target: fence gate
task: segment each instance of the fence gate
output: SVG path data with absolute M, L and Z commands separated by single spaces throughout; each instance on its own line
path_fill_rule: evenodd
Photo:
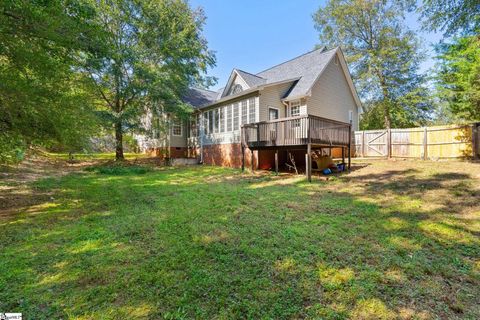
M 480 123 L 475 123 L 466 125 L 455 125 L 411 128 L 401 129 L 356 131 L 354 136 L 355 138 L 355 155 L 358 157 L 387 157 L 431 159 L 450 158 L 480 157 Z
M 384 157 L 388 156 L 388 130 L 370 130 L 368 131 L 359 131 L 355 132 L 355 141 L 356 155 L 363 157 Z

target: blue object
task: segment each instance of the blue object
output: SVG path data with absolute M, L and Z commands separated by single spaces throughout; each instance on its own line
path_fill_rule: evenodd
M 322 171 L 324 175 L 328 175 L 332 173 L 332 171 L 328 168 L 326 169 L 325 169 Z

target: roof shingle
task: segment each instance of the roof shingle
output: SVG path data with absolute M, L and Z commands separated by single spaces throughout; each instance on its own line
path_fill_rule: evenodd
M 306 95 L 313 85 L 330 60 L 337 52 L 337 48 L 329 50 L 323 47 L 304 54 L 260 72 L 256 74 L 252 74 L 241 70 L 235 69 L 251 89 L 288 80 L 295 79 L 292 85 L 283 98 L 296 98 Z M 222 98 L 223 88 L 216 92 L 202 89 L 192 88 L 186 95 L 184 101 L 189 103 L 196 108 L 200 108 L 213 103 Z

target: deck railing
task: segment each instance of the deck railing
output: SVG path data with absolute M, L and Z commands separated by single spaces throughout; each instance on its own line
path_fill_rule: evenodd
M 250 148 L 263 148 L 281 146 L 291 146 L 313 144 L 331 146 L 349 146 L 351 125 L 350 124 L 311 115 L 304 115 L 302 116 L 292 117 L 269 121 L 246 124 L 242 126 L 242 144 Z

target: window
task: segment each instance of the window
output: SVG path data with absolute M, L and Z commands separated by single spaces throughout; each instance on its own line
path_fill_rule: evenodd
M 352 124 L 353 120 L 353 110 L 349 110 L 349 123 Z
M 213 115 L 214 117 L 213 112 L 213 110 L 209 110 L 211 111 L 208 111 L 208 121 L 209 127 L 207 128 L 209 128 L 208 132 L 209 134 L 213 133 L 213 122 L 214 124 Z
M 208 112 L 203 112 L 202 115 L 202 126 L 203 134 L 208 134 Z
M 243 100 L 241 103 L 241 123 L 242 125 L 247 123 L 248 121 L 248 117 L 247 100 Z
M 229 132 L 233 130 L 232 125 L 232 105 L 228 105 L 227 108 L 227 132 Z
M 279 118 L 279 110 L 275 108 L 269 108 L 269 120 L 275 120 Z
M 214 111 L 214 132 L 217 133 L 219 132 L 219 110 L 217 107 Z
M 290 102 L 290 115 L 291 117 L 295 117 L 300 115 L 300 101 L 293 101 L 295 102 Z
M 236 84 L 231 88 L 230 93 L 231 95 L 239 93 L 243 91 L 243 87 L 239 84 Z
M 239 105 L 238 103 L 234 103 L 233 106 L 233 130 L 237 130 L 239 127 Z
M 250 100 L 249 98 L 249 123 L 252 123 L 256 121 L 256 102 L 255 98 L 251 98 Z
M 181 121 L 176 119 L 172 123 L 172 135 L 175 136 L 182 136 L 182 123 Z
M 219 112 L 220 130 L 220 132 L 225 132 L 225 107 L 220 107 Z
M 197 124 L 198 122 L 197 117 L 191 117 L 189 121 L 188 129 L 187 132 L 190 138 L 191 137 L 196 137 L 197 135 Z
M 338 65 L 338 57 L 339 56 L 335 55 L 334 60 L 334 64 L 337 65 Z

